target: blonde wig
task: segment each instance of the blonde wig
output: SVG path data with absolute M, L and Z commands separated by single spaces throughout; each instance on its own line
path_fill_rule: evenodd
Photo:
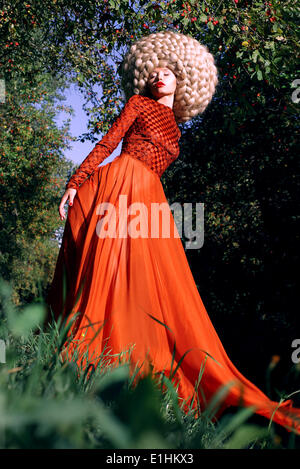
M 171 31 L 164 31 L 144 36 L 132 44 L 121 65 L 121 85 L 128 100 L 134 93 L 152 97 L 148 87 L 148 77 L 155 67 L 167 67 L 176 75 L 177 84 L 174 99 L 173 112 L 178 123 L 186 122 L 205 110 L 211 100 L 218 82 L 218 73 L 213 56 L 208 50 L 207 46 L 201 44 L 191 36 Z

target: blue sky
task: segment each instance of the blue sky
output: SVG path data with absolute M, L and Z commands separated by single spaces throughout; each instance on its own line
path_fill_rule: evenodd
M 58 126 L 61 127 L 68 118 L 71 119 L 70 130 L 71 135 L 77 137 L 87 131 L 88 117 L 83 109 L 84 100 L 79 90 L 75 85 L 71 85 L 69 89 L 65 90 L 64 95 L 66 100 L 61 103 L 65 106 L 68 106 L 74 108 L 74 116 L 62 112 L 57 115 L 56 120 Z M 96 143 L 92 143 L 88 141 L 84 142 L 84 143 L 78 141 L 69 143 L 73 148 L 64 150 L 64 155 L 70 160 L 77 164 L 80 164 L 94 147 Z M 122 142 L 120 142 L 118 146 L 109 157 L 105 159 L 101 165 L 106 164 L 114 159 L 118 155 L 121 153 Z M 99 135 L 99 140 L 102 138 L 100 133 Z

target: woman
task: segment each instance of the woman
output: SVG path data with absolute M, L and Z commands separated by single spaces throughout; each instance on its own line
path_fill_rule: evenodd
M 59 208 L 61 219 L 65 219 L 64 205 L 68 201 L 70 206 L 60 251 L 48 301 L 55 318 L 63 317 L 72 322 L 71 331 L 73 342 L 64 356 L 68 359 L 75 353 L 74 345 L 80 353 L 76 360 L 79 366 L 85 367 L 87 362 L 97 364 L 102 351 L 110 364 L 118 361 L 121 352 L 143 371 L 148 371 L 150 364 L 155 372 L 170 375 L 173 350 L 175 354 L 173 370 L 184 355 L 176 375 L 179 396 L 183 401 L 183 408 L 187 412 L 201 368 L 205 363 L 204 372 L 197 391 L 197 398 L 202 409 L 222 386 L 231 385 L 217 416 L 228 406 L 255 406 L 255 412 L 288 427 L 294 427 L 300 434 L 300 424 L 290 417 L 300 417 L 300 409 L 293 409 L 291 400 L 282 403 L 273 416 L 278 403 L 272 401 L 238 371 L 228 357 L 204 307 L 195 283 L 169 206 L 159 179 L 166 169 L 179 155 L 179 139 L 181 134 L 177 124 L 183 122 L 204 111 L 211 100 L 218 82 L 217 70 L 213 58 L 207 48 L 191 37 L 170 31 L 145 36 L 132 45 L 122 64 L 122 85 L 128 100 L 120 115 L 107 133 L 83 162 L 68 183 Z M 97 167 L 117 146 L 123 137 L 122 153 L 110 163 L 101 167 Z M 156 204 L 162 204 L 164 211 L 163 217 L 154 218 L 152 211 Z M 163 233 L 165 221 L 170 222 L 170 234 Z

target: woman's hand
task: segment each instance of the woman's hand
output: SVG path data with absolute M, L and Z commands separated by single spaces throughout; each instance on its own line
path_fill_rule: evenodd
M 64 220 L 66 218 L 64 206 L 69 198 L 69 206 L 71 206 L 73 205 L 73 201 L 76 194 L 77 190 L 72 188 L 70 188 L 66 190 L 61 200 L 61 202 L 59 208 L 59 213 L 61 220 Z

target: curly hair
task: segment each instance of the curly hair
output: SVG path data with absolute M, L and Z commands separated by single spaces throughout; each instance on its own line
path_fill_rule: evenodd
M 171 31 L 164 31 L 144 36 L 132 44 L 121 63 L 121 85 L 127 99 L 136 94 L 153 97 L 148 87 L 148 78 L 153 69 L 159 67 L 168 67 L 176 77 L 177 85 L 174 98 L 173 112 L 178 123 L 186 122 L 205 110 L 211 100 L 218 82 L 218 73 L 213 56 L 205 45 L 201 44 L 191 36 Z

